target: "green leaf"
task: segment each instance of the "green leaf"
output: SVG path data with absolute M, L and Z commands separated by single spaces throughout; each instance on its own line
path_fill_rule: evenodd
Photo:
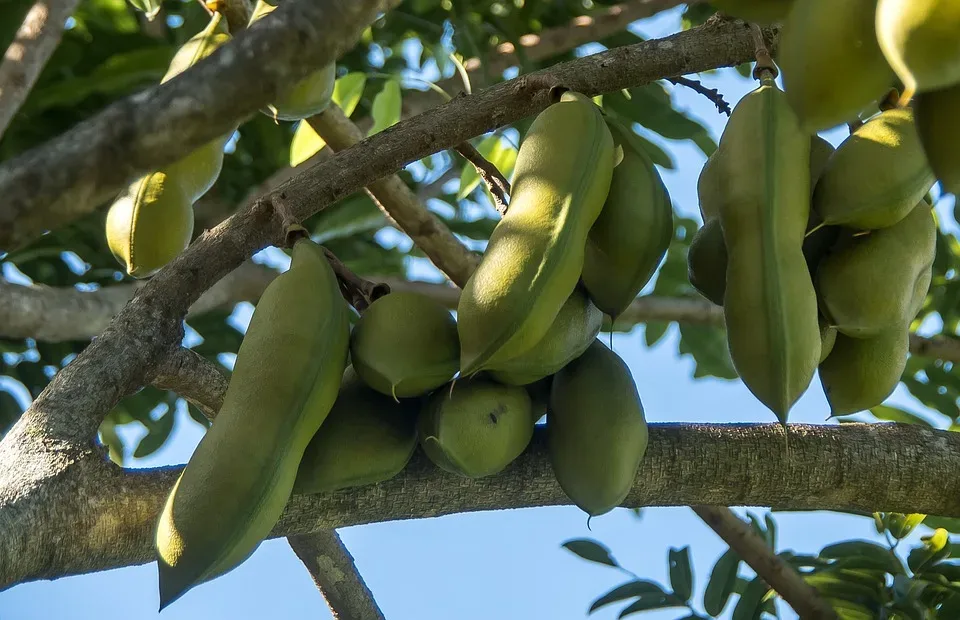
M 674 108 L 670 95 L 661 83 L 654 83 L 629 90 L 630 99 L 618 92 L 606 94 L 604 100 L 604 107 L 612 108 L 616 113 L 653 131 L 668 139 L 681 140 L 688 139 L 693 141 L 707 157 L 716 150 L 717 145 L 704 126 Z
M 710 376 L 731 380 L 739 377 L 730 357 L 725 330 L 721 327 L 708 325 L 699 325 L 688 323 L 679 323 L 680 336 L 679 353 L 691 355 L 696 363 L 694 378 L 700 378 Z
M 463 166 L 460 179 L 460 186 L 457 196 L 457 200 L 461 200 L 470 195 L 473 191 L 481 182 L 481 178 L 475 167 L 471 162 L 467 161 Z M 500 141 L 499 137 L 495 135 L 491 135 L 484 138 L 476 147 L 477 151 L 489 161 L 489 154 Z
M 943 528 L 950 532 L 956 533 L 960 533 L 960 519 L 957 518 L 943 517 L 933 515 L 929 515 L 924 520 L 923 524 L 933 529 L 939 528 Z
M 667 331 L 670 325 L 668 322 L 646 322 L 644 325 L 644 336 L 645 342 L 648 347 L 651 347 L 661 340 Z
M 764 520 L 766 527 L 766 533 L 765 537 L 768 545 L 771 549 L 776 549 L 777 535 L 777 526 L 775 521 L 770 512 L 764 514 Z
M 123 466 L 123 444 L 116 431 L 116 424 L 109 420 L 105 420 L 101 425 L 99 429 L 99 435 L 102 444 L 108 448 L 108 455 L 111 461 L 119 466 Z
M 659 585 L 653 582 L 644 580 L 637 580 L 620 585 L 617 587 L 595 600 L 589 609 L 588 613 L 592 613 L 597 610 L 603 607 L 613 603 L 633 598 L 652 595 L 653 596 L 664 597 L 668 595 Z
M 845 600 L 825 598 L 826 602 L 831 605 L 836 612 L 840 620 L 875 620 L 879 615 L 866 606 Z
M 671 548 L 669 552 L 669 569 L 671 586 L 676 596 L 683 601 L 688 601 L 692 595 L 693 583 L 693 577 L 690 564 L 689 545 L 680 549 Z
M 332 101 L 341 108 L 345 116 L 350 117 L 356 108 L 362 96 L 366 81 L 366 74 L 359 72 L 352 72 L 341 77 L 336 80 L 332 97 Z
M 925 566 L 921 572 L 926 576 L 935 575 L 943 576 L 947 581 L 951 582 L 960 583 L 960 564 L 948 562 L 939 562 Z
M 924 514 L 911 514 L 907 515 L 900 513 L 887 513 L 884 519 L 886 528 L 894 538 L 900 540 L 905 538 L 919 525 L 923 522 L 926 517 Z
M 563 543 L 562 546 L 582 558 L 589 561 L 613 567 L 619 567 L 619 565 L 610 553 L 609 549 L 603 545 L 595 541 L 587 539 L 575 539 Z
M 295 167 L 306 161 L 324 148 L 326 144 L 324 139 L 319 135 L 306 119 L 298 122 L 290 146 L 289 163 L 291 167 Z
M 343 239 L 361 233 L 379 230 L 388 224 L 386 218 L 373 201 L 366 194 L 357 193 L 330 208 L 321 211 L 311 222 L 311 228 L 315 236 L 315 241 L 320 244 L 325 244 L 336 239 Z
M 904 569 L 899 559 L 887 548 L 872 542 L 863 540 L 851 540 L 824 547 L 820 553 L 820 557 L 840 561 L 843 568 L 862 568 L 883 570 L 893 575 L 904 574 Z
M 675 607 L 682 607 L 686 604 L 676 597 L 669 594 L 661 594 L 650 593 L 641 596 L 633 603 L 621 611 L 618 618 L 622 618 L 643 611 Z
M 371 113 L 374 123 L 368 133 L 368 137 L 380 132 L 399 122 L 401 116 L 402 104 L 401 88 L 398 81 L 392 79 L 385 82 L 382 90 L 374 97 Z
M 732 620 L 753 620 L 758 617 L 764 598 L 770 590 L 769 586 L 761 579 L 758 576 L 749 583 L 737 603 L 732 616 Z
M 173 407 L 167 407 L 167 409 L 157 420 L 150 423 L 144 422 L 148 429 L 148 433 L 139 442 L 133 454 L 133 458 L 143 458 L 151 454 L 157 450 L 165 443 L 171 432 L 174 424 L 175 416 L 175 411 Z
M 908 555 L 908 567 L 915 573 L 923 569 L 926 565 L 934 563 L 949 556 L 951 550 L 948 546 L 949 540 L 949 535 L 946 529 L 938 528 L 931 535 L 922 537 L 922 546 L 912 549 Z
M 857 574 L 850 575 L 841 571 L 824 571 L 805 576 L 806 582 L 815 588 L 825 597 L 843 600 L 866 605 L 881 605 L 883 601 L 880 592 L 883 584 L 868 579 L 866 583 L 857 580 Z
M 704 593 L 704 608 L 707 613 L 713 616 L 719 616 L 723 610 L 735 588 L 737 580 L 737 575 L 741 558 L 735 551 L 729 548 L 718 560 L 714 566 Z
M 902 423 L 913 424 L 919 424 L 929 428 L 933 428 L 932 424 L 918 415 L 899 408 L 884 405 L 880 405 L 869 409 L 870 413 L 879 420 Z

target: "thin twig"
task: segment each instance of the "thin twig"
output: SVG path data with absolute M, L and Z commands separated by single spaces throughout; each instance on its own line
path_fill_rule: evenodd
M 693 90 L 701 94 L 710 100 L 717 107 L 718 112 L 730 116 L 732 110 L 721 94 L 718 89 L 711 89 L 706 87 L 699 81 L 679 76 L 675 77 L 667 78 L 668 81 L 676 85 L 684 86 Z
M 772 588 L 796 611 L 800 618 L 813 620 L 824 619 L 836 620 L 838 617 L 835 611 L 803 577 L 775 553 L 759 535 L 747 524 L 726 507 L 708 506 L 691 506 L 692 510 L 712 529 Z
M 388 284 L 371 282 L 357 275 L 329 250 L 324 247 L 324 252 L 333 269 L 337 276 L 341 291 L 345 299 L 361 314 L 372 302 L 390 292 L 390 288 Z
M 510 193 L 510 184 L 495 165 L 485 159 L 473 145 L 466 141 L 456 146 L 455 150 L 474 166 L 477 172 L 488 188 L 493 198 L 497 211 L 502 215 L 506 214 L 508 207 L 507 197 Z
M 16 33 L 0 64 L 0 138 L 4 134 L 10 123 L 30 93 L 44 67 L 60 42 L 67 18 L 73 13 L 80 0 L 38 0 L 27 13 L 24 21 Z

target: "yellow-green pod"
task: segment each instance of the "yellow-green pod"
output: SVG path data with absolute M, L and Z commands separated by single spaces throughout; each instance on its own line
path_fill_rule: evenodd
M 615 121 L 608 119 L 615 143 L 623 148 L 623 158 L 614 168 L 609 192 L 600 214 L 590 231 L 587 240 L 582 276 L 582 281 L 594 303 L 604 313 L 615 319 L 627 308 L 650 279 L 666 253 L 674 233 L 673 212 L 670 197 L 654 164 L 640 146 L 636 144 L 632 132 Z
M 158 560 L 161 610 L 194 586 L 228 572 L 245 560 L 271 532 L 288 500 L 304 450 L 328 414 L 336 398 L 347 360 L 349 331 L 347 306 L 340 295 L 337 279 L 320 247 L 304 238 L 295 244 L 290 268 L 271 283 L 260 298 L 238 352 L 232 376 L 219 414 L 201 441 L 169 494 L 156 527 L 155 545 Z
M 687 256 L 688 278 L 690 282 L 702 295 L 715 304 L 722 306 L 726 285 L 727 252 L 719 219 L 713 218 L 705 221 L 702 227 L 698 229 L 691 241 Z
M 906 326 L 896 326 L 869 338 L 853 338 L 839 333 L 831 352 L 820 365 L 819 374 L 824 392 L 831 409 L 831 416 L 840 416 L 854 413 L 880 405 L 893 392 L 900 380 L 906 365 L 909 347 L 909 333 Z
M 732 16 L 746 21 L 764 25 L 769 25 L 783 20 L 789 12 L 794 0 L 712 0 L 711 4 L 719 10 Z
M 398 402 L 367 387 L 358 377 L 351 367 L 347 367 L 335 402 L 329 414 L 306 448 L 300 463 L 293 489 L 293 493 L 310 494 L 378 483 L 393 478 L 407 465 L 417 446 L 416 418 L 420 408 L 419 399 L 405 399 Z
M 320 113 L 327 109 L 332 99 L 336 77 L 336 63 L 332 62 L 317 70 L 291 87 L 261 112 L 277 120 L 294 121 L 303 119 Z M 249 24 L 251 25 L 274 10 L 277 5 L 276 1 L 257 0 Z
M 861 111 L 874 101 L 883 97 L 893 84 L 895 77 L 877 43 L 874 24 L 874 17 L 877 0 L 804 0 L 795 3 L 783 24 L 778 60 L 787 97 L 797 115 L 804 130 L 813 133 L 856 119 Z
M 944 89 L 922 93 L 916 99 L 915 105 L 916 125 L 928 163 L 945 190 L 960 196 L 960 120 L 957 115 L 960 110 L 960 84 Z
M 828 321 L 821 315 L 819 321 L 821 336 L 821 351 L 820 364 L 830 355 L 835 344 L 838 332 L 835 326 L 830 325 Z
M 876 13 L 876 33 L 879 44 L 888 62 L 908 90 L 920 92 L 945 88 L 960 83 L 960 3 L 956 0 L 879 0 Z
M 820 358 L 820 331 L 818 323 L 817 298 L 802 249 L 810 208 L 810 137 L 800 127 L 796 117 L 770 73 L 763 74 L 760 87 L 745 96 L 735 107 L 720 140 L 725 156 L 717 161 L 722 178 L 720 220 L 728 256 L 724 302 L 724 313 L 731 359 L 746 387 L 784 423 L 790 409 L 808 387 Z
M 510 208 L 493 232 L 479 266 L 466 284 L 459 300 L 457 318 L 461 349 L 461 373 L 467 376 L 524 353 L 543 338 L 562 306 L 573 292 L 582 272 L 587 235 L 599 214 L 610 187 L 614 160 L 614 148 L 611 134 L 598 107 L 588 97 L 567 91 L 560 100 L 537 116 L 520 146 L 514 173 Z
M 898 108 L 885 111 L 871 119 L 843 141 L 829 161 L 815 188 L 813 203 L 814 208 L 826 224 L 872 230 L 894 225 L 907 215 L 932 187 L 935 177 L 927 162 L 914 121 L 914 112 L 908 108 Z
M 722 156 L 719 148 L 709 156 L 704 164 L 698 177 L 697 189 L 700 213 L 703 221 L 706 222 L 719 216 L 721 198 L 719 172 L 716 162 Z
M 547 422 L 547 440 L 549 457 L 556 479 L 566 495 L 580 508 L 592 516 L 604 514 L 619 505 L 631 489 L 648 444 L 648 431 L 639 394 L 629 369 L 619 356 L 596 339 L 585 353 L 562 369 L 553 378 Z
M 474 378 L 457 380 L 453 385 L 436 391 L 425 404 L 418 419 L 418 436 L 425 453 L 432 462 L 445 471 L 469 478 L 479 478 L 499 473 L 524 451 L 532 438 L 534 423 L 530 396 L 524 387 L 506 385 L 479 376 Z
M 917 313 L 916 299 L 920 294 L 920 304 L 929 284 L 929 272 L 936 250 L 936 225 L 929 205 L 922 199 L 907 217 L 894 226 L 865 233 L 845 229 L 830 253 L 820 263 L 815 277 L 822 313 L 841 333 L 851 337 L 865 338 L 875 336 L 888 329 L 909 323 Z
M 510 385 L 527 385 L 557 372 L 573 359 L 581 355 L 594 340 L 599 333 L 603 319 L 603 313 L 597 308 L 583 289 L 579 285 L 561 309 L 553 323 L 542 340 L 529 350 L 517 357 L 497 364 L 489 370 L 489 375 L 498 382 Z
M 424 395 L 446 383 L 456 374 L 459 366 L 459 344 L 456 322 L 450 312 L 436 301 L 419 293 L 397 290 L 374 301 L 358 320 L 351 336 L 351 358 L 353 366 L 360 378 L 370 387 L 385 395 L 400 398 Z

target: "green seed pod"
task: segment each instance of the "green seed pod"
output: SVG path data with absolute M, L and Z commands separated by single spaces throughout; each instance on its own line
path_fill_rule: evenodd
M 274 280 L 263 293 L 244 336 L 220 413 L 200 443 L 172 489 L 159 518 L 155 540 L 158 561 L 161 610 L 193 587 L 230 571 L 250 556 L 275 526 L 290 495 L 305 448 L 326 417 L 334 403 L 347 360 L 349 331 L 347 307 L 340 294 L 336 277 L 321 249 L 306 238 L 295 243 L 290 269 Z
M 895 226 L 860 234 L 845 228 L 832 251 L 821 262 L 817 272 L 816 284 L 823 314 L 842 334 L 857 338 L 867 338 L 909 323 L 918 312 L 917 297 L 922 301 L 930 282 L 930 270 L 936 250 L 936 225 L 929 205 L 921 200 L 910 214 Z
M 573 292 L 582 272 L 587 235 L 601 211 L 610 186 L 614 161 L 614 148 L 611 134 L 598 107 L 589 99 L 576 93 L 566 92 L 561 99 L 536 117 L 520 147 L 515 168 L 510 208 L 491 236 L 481 263 L 464 287 L 458 306 L 458 328 L 461 345 L 461 374 L 468 376 L 526 352 L 544 337 L 562 306 Z
M 450 389 L 444 388 L 434 393 L 421 411 L 418 421 L 418 432 L 420 444 L 431 461 L 446 471 L 470 478 L 479 478 L 499 473 L 524 451 L 532 438 L 534 424 L 529 393 L 522 387 L 504 385 L 482 377 L 458 381 Z
M 648 431 L 640 398 L 629 369 L 619 356 L 596 339 L 584 354 L 559 371 L 553 379 L 547 423 L 547 439 L 549 458 L 557 480 L 566 495 L 580 508 L 593 517 L 610 511 L 623 501 L 633 484 L 648 444 Z
M 819 322 L 821 337 L 821 356 L 819 362 L 822 363 L 831 352 L 835 344 L 838 332 L 835 326 L 831 326 L 827 320 L 821 315 L 819 318 Z
M 261 111 L 275 120 L 295 121 L 319 114 L 328 108 L 332 99 L 336 77 L 336 63 L 332 62 L 317 70 L 291 87 L 280 97 Z M 258 0 L 251 16 L 249 24 L 251 25 L 274 10 L 278 4 L 274 1 Z
M 421 406 L 418 399 L 406 399 L 398 402 L 369 388 L 361 381 L 352 368 L 348 367 L 344 375 L 337 398 L 329 414 L 306 448 L 299 466 L 293 489 L 293 493 L 310 494 L 378 483 L 393 478 L 407 465 L 417 446 L 416 418 Z
M 436 301 L 419 293 L 396 291 L 375 300 L 361 316 L 352 332 L 350 348 L 352 364 L 360 378 L 370 387 L 385 395 L 400 398 L 421 396 L 448 382 L 458 371 L 460 353 L 456 322 L 450 312 Z
M 830 159 L 815 188 L 813 204 L 815 209 L 826 224 L 873 230 L 894 225 L 907 215 L 931 188 L 936 179 L 927 162 L 914 122 L 914 112 L 906 107 L 884 111 L 868 121 L 845 140 Z
M 906 364 L 909 346 L 909 334 L 905 326 L 897 326 L 870 338 L 853 338 L 839 333 L 832 351 L 819 366 L 819 374 L 823 389 L 831 409 L 831 416 L 847 415 L 879 405 L 893 392 L 900 380 Z
M 960 120 L 957 116 L 957 112 L 960 108 L 960 84 L 940 90 L 925 92 L 916 98 L 915 109 L 917 130 L 928 162 L 936 176 L 941 182 L 945 190 L 956 195 L 960 195 L 960 151 L 957 147 L 960 142 Z
M 666 253 L 674 233 L 673 212 L 669 195 L 653 163 L 640 146 L 636 144 L 632 132 L 615 121 L 608 119 L 615 143 L 623 148 L 623 159 L 614 169 L 609 192 L 600 215 L 590 230 L 586 245 L 582 280 L 592 300 L 601 311 L 615 319 L 627 308 L 650 279 Z
M 820 333 L 817 317 L 817 299 L 802 249 L 810 208 L 810 137 L 801 129 L 792 109 L 768 72 L 761 78 L 761 86 L 744 97 L 736 106 L 720 140 L 726 156 L 718 160 L 723 181 L 720 220 L 728 254 L 724 312 L 731 358 L 745 386 L 784 423 L 795 401 L 807 390 L 820 357 Z
M 531 349 L 517 357 L 497 364 L 489 370 L 489 375 L 498 382 L 510 385 L 527 385 L 554 374 L 585 351 L 599 333 L 603 319 L 603 314 L 592 302 L 584 290 L 579 285 L 562 308 L 544 338 Z
M 716 161 L 723 156 L 718 147 L 707 159 L 699 175 L 697 189 L 701 216 L 704 222 L 719 217 L 721 199 L 719 171 Z
M 872 102 L 884 96 L 893 83 L 894 76 L 876 41 L 874 17 L 877 0 L 805 0 L 794 4 L 783 25 L 778 62 L 783 75 L 784 87 L 788 100 L 799 118 L 802 128 L 809 132 L 824 130 L 853 119 Z
M 941 89 L 960 83 L 960 4 L 956 0 L 879 0 L 876 13 L 876 34 L 879 45 L 889 63 L 909 92 Z
M 695 233 L 688 250 L 687 260 L 689 281 L 701 294 L 715 304 L 722 306 L 726 284 L 727 252 L 719 219 L 715 218 L 705 221 L 702 227 Z

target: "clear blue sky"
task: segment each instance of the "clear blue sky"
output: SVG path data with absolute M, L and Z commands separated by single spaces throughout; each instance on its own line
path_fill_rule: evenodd
M 388 620 L 581 619 L 594 599 L 629 578 L 617 571 L 582 561 L 559 546 L 565 540 L 589 536 L 607 545 L 622 565 L 639 575 L 667 585 L 667 549 L 691 545 L 697 598 L 712 566 L 726 547 L 688 508 L 646 508 L 640 519 L 622 508 L 594 520 L 587 531 L 585 515 L 572 506 L 479 513 L 343 528 L 341 535 Z M 651 350 L 643 345 L 643 326 L 615 339 L 615 348 L 631 368 L 650 422 L 771 422 L 774 418 L 738 381 L 692 380 L 693 362 L 678 356 L 676 326 Z M 286 618 L 290 617 L 331 618 L 309 577 L 284 539 L 265 542 L 247 562 L 227 575 L 191 591 L 161 614 L 165 620 Z M 150 564 L 101 573 L 22 585 L 0 594 L 0 620 L 88 620 L 112 617 L 136 620 L 157 618 L 158 601 L 156 564 Z M 825 544 L 848 538 L 879 539 L 869 519 L 828 513 L 780 514 L 778 549 L 815 553 Z M 671 151 L 678 168 L 662 172 L 678 213 L 697 218 L 696 180 L 705 157 L 689 142 L 659 141 Z M 131 461 L 132 468 L 184 463 L 201 436 L 201 428 L 181 411 L 176 431 L 163 449 L 146 459 Z M 704 122 L 718 140 L 725 120 L 708 101 L 688 90 L 674 90 L 674 101 Z M 828 409 L 817 379 L 790 413 L 792 422 L 824 423 Z M 703 80 L 709 87 L 718 87 L 732 105 L 756 84 L 726 69 Z M 638 33 L 654 38 L 677 30 L 677 10 L 634 25 Z M 924 408 L 900 387 L 890 401 L 921 412 Z M 683 617 L 682 608 L 636 615 L 653 620 Z M 600 620 L 612 620 L 624 605 L 612 606 L 591 616 Z M 235 315 L 241 325 L 249 319 L 250 306 L 244 303 Z M 846 134 L 842 129 L 824 135 L 836 145 Z M 950 215 L 953 203 L 942 200 L 937 210 Z M 797 616 L 781 605 L 783 619 Z

